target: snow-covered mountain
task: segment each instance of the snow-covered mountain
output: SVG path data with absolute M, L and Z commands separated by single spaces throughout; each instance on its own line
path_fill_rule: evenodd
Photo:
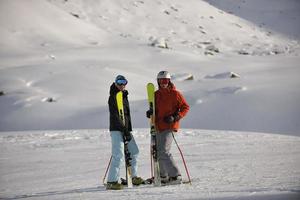
M 129 79 L 129 91 L 135 127 L 147 127 L 148 123 L 144 117 L 146 108 L 145 84 L 155 80 L 156 75 L 161 69 L 169 70 L 173 75 L 175 84 L 185 95 L 191 106 L 191 111 L 181 126 L 187 128 L 196 128 L 268 132 L 298 135 L 300 127 L 299 121 L 300 113 L 298 104 L 300 96 L 298 88 L 299 84 L 299 41 L 293 40 L 260 27 L 253 23 L 216 8 L 204 1 L 192 0 L 187 3 L 180 1 L 123 1 L 119 0 L 101 1 L 55 1 L 34 1 L 2 0 L 0 4 L 0 29 L 1 39 L 0 58 L 0 80 L 1 90 L 5 95 L 0 96 L 0 109 L 2 113 L 0 120 L 0 130 L 65 129 L 94 128 L 108 128 L 107 106 L 108 88 L 116 75 L 123 74 Z M 217 79 L 207 77 L 232 72 L 240 74 L 240 78 L 234 79 L 229 78 Z M 188 74 L 194 79 L 186 82 L 176 78 Z M 280 23 L 290 19 L 282 17 Z M 283 9 L 288 7 L 285 0 Z M 169 48 L 158 48 L 162 45 Z
M 228 12 L 216 8 L 203 1 L 191 0 L 187 3 L 178 0 L 156 1 L 126 1 L 118 0 L 88 1 L 79 0 L 69 1 L 54 0 L 44 1 L 11 1 L 3 0 L 1 4 L 1 15 L 2 34 L 10 39 L 1 42 L 9 46 L 22 47 L 27 48 L 34 45 L 37 49 L 40 45 L 48 49 L 59 44 L 88 45 L 99 45 L 113 42 L 110 40 L 120 40 L 125 37 L 127 41 L 133 40 L 142 43 L 149 43 L 156 39 L 165 38 L 172 49 L 183 49 L 196 53 L 202 53 L 212 45 L 222 53 L 235 52 L 240 52 L 258 55 L 293 52 L 295 41 L 290 41 L 249 21 L 240 18 Z M 257 8 L 260 3 L 256 2 L 255 4 L 251 3 L 246 8 L 256 9 L 255 16 L 263 16 L 263 10 Z M 298 11 L 288 15 L 289 18 L 282 16 L 284 24 L 293 16 L 299 17 Z M 299 5 L 292 0 L 288 0 L 295 11 Z M 226 5 L 240 5 L 229 1 Z M 286 5 L 278 0 L 276 5 Z M 284 10 L 291 11 L 287 5 Z M 15 17 L 19 15 L 26 15 L 26 17 Z M 276 9 L 272 13 L 278 14 Z M 223 6 L 223 3 L 215 4 Z
M 280 0 L 272 0 L 274 1 L 266 0 L 221 0 L 223 1 L 215 0 L 206 0 L 206 1 L 220 9 L 227 12 L 238 16 L 266 29 L 268 29 L 272 32 L 276 32 L 292 38 L 297 38 L 299 41 L 300 35 L 300 26 L 294 25 L 299 23 L 300 17 L 300 6 L 298 0 L 290 0 L 287 2 Z
M 295 0 L 224 0 L 220 1 L 208 0 L 100 0 L 0 0 L 0 195 L 0 199 L 121 199 L 160 199 L 163 194 L 165 199 L 264 199 L 298 199 L 300 188 L 299 156 L 300 116 L 300 81 L 299 2 Z M 141 150 L 140 161 L 140 174 L 144 177 L 149 176 L 149 144 L 148 121 L 144 114 L 147 109 L 145 84 L 156 81 L 156 74 L 161 70 L 168 70 L 172 75 L 172 80 L 190 104 L 190 112 L 181 122 L 182 129 L 177 137 L 185 155 L 193 180 L 193 186 L 175 186 L 160 188 L 136 188 L 119 192 L 104 191 L 102 179 L 110 154 L 108 127 L 108 90 L 116 75 L 123 74 L 129 79 L 128 89 L 135 137 Z M 173 149 L 177 162 L 181 162 L 175 145 Z
M 67 1 L 62 4 L 61 1 L 50 1 L 82 20 L 94 24 L 99 28 L 115 35 L 119 35 L 125 38 L 130 38 L 144 42 L 159 38 L 165 38 L 172 49 L 187 49 L 191 51 L 203 53 L 208 47 L 212 46 L 221 52 L 234 51 L 232 52 L 246 51 L 251 54 L 270 54 L 278 51 L 282 53 L 290 50 L 294 43 L 277 36 L 272 36 L 272 33 L 242 19 L 211 6 L 205 2 L 196 0 L 191 0 L 187 3 L 179 0 L 165 1 L 128 1 L 116 0 L 112 1 L 108 0 L 104 1 Z M 228 5 L 233 5 L 236 3 L 232 3 Z

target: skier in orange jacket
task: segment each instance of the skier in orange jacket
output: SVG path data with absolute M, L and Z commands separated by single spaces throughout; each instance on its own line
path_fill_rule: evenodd
M 175 85 L 171 81 L 171 77 L 168 71 L 160 71 L 157 76 L 157 80 L 159 89 L 155 93 L 155 124 L 157 132 L 156 139 L 157 137 L 157 145 L 158 159 L 160 167 L 160 174 L 162 183 L 172 182 L 176 183 L 180 183 L 182 180 L 180 172 L 177 166 L 174 161 L 173 157 L 170 151 L 173 140 L 173 132 L 177 132 L 179 128 L 179 120 L 185 116 L 189 110 L 189 106 L 183 96 L 180 92 L 176 90 Z M 149 110 L 145 113 L 149 119 L 153 112 L 153 111 Z

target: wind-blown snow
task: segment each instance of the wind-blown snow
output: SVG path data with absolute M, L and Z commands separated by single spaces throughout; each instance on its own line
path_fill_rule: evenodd
M 299 195 L 299 146 L 300 126 L 299 56 L 300 50 L 298 18 L 300 2 L 293 0 L 223 0 L 191 0 L 187 1 L 175 0 L 34 0 L 0 0 L 0 7 L 0 187 L 0 198 L 11 199 L 118 199 L 122 196 L 131 199 L 158 199 L 162 195 L 168 199 L 264 199 L 292 199 Z M 135 137 L 141 150 L 140 161 L 141 176 L 149 177 L 149 149 L 148 121 L 144 114 L 148 107 L 146 99 L 146 83 L 151 82 L 156 83 L 156 75 L 161 69 L 170 71 L 172 80 L 190 104 L 190 113 L 181 121 L 182 133 L 177 137 L 186 155 L 193 180 L 192 187 L 187 185 L 158 188 L 136 188 L 119 192 L 105 191 L 101 181 L 110 153 L 108 126 L 108 90 L 116 75 L 123 74 L 129 79 L 128 90 Z M 180 162 L 175 146 L 173 150 Z M 232 78 L 233 73 L 239 76 Z

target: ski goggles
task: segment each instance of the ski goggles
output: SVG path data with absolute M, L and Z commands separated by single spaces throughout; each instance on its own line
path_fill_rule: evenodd
M 127 85 L 128 81 L 127 83 L 127 80 L 122 79 L 118 79 L 117 81 L 116 79 L 116 84 L 119 85 L 125 85 L 123 86 Z
M 170 81 L 170 79 L 166 78 L 160 78 L 162 79 L 158 79 L 158 82 L 161 84 L 168 84 Z

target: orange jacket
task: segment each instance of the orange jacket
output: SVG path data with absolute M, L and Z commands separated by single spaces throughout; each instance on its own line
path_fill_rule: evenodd
M 159 88 L 155 93 L 155 118 L 156 128 L 158 132 L 161 132 L 165 130 L 170 130 L 177 131 L 179 128 L 179 121 L 169 124 L 164 121 L 164 118 L 168 116 L 172 115 L 177 112 L 180 118 L 180 119 L 186 115 L 189 110 L 189 106 L 184 98 L 180 92 L 176 90 L 174 84 L 170 82 L 168 88 L 164 89 L 165 88 Z

